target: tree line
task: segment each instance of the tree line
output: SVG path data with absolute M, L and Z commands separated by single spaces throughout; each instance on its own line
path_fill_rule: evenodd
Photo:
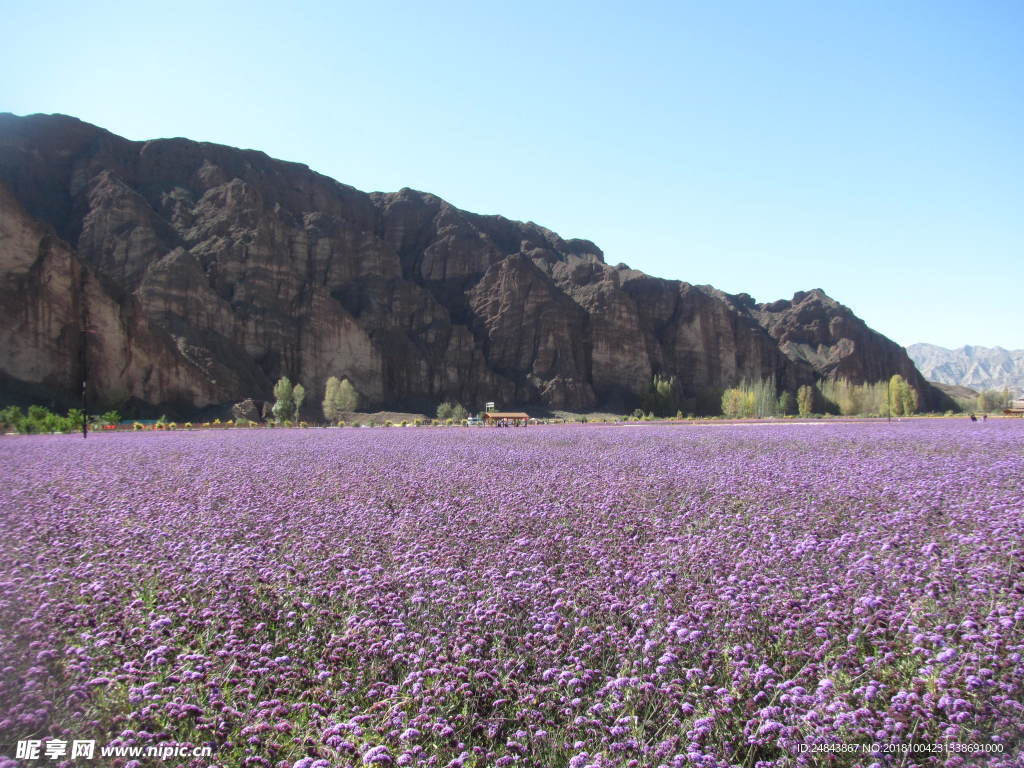
M 774 378 L 747 380 L 722 392 L 719 404 L 721 414 L 729 418 L 764 418 L 793 415 L 831 414 L 857 416 L 902 416 L 918 413 L 921 398 L 915 388 L 897 373 L 885 381 L 856 384 L 844 379 L 820 381 L 817 386 L 803 385 L 794 392 L 778 391 Z M 92 425 L 116 425 L 121 419 L 117 410 L 87 417 L 78 409 L 70 409 L 64 416 L 34 404 L 25 411 L 15 406 L 0 409 L 0 429 L 23 433 L 71 432 L 81 429 L 84 418 Z M 682 389 L 676 377 L 657 374 L 652 379 L 648 393 L 642 399 L 642 407 L 634 411 L 634 417 L 683 417 L 682 407 L 693 403 L 682 396 Z M 338 423 L 344 415 L 356 411 L 360 404 L 360 394 L 349 379 L 330 376 L 325 383 L 325 394 L 321 406 L 324 419 L 331 424 Z M 303 385 L 282 376 L 273 387 L 274 401 L 271 410 L 275 421 L 282 424 L 297 422 L 307 394 Z M 996 412 L 1009 407 L 1012 396 L 1008 390 L 988 390 L 973 398 L 956 398 L 963 411 Z M 461 403 L 445 401 L 436 408 L 436 419 L 441 422 L 458 423 L 468 418 L 467 410 Z
M 0 428 L 4 431 L 13 431 L 23 434 L 42 434 L 58 432 L 77 432 L 83 428 L 83 420 L 91 428 L 118 424 L 121 418 L 119 411 L 111 410 L 99 415 L 86 416 L 82 410 L 74 408 L 68 410 L 64 416 L 54 412 L 43 406 L 31 405 L 25 411 L 16 406 L 10 406 L 0 409 Z
M 360 395 L 348 378 L 340 379 L 335 376 L 330 376 L 325 383 L 325 395 L 321 405 L 323 416 L 328 423 L 337 423 L 343 415 L 356 411 L 360 403 Z M 285 423 L 298 421 L 300 417 L 300 410 L 306 395 L 305 389 L 301 383 L 293 384 L 288 377 L 283 376 L 278 380 L 273 389 L 274 402 L 271 410 L 277 423 Z M 465 420 L 468 416 L 467 409 L 460 403 L 446 402 L 440 404 L 436 411 L 436 419 L 443 422 L 457 423 Z
M 963 411 L 969 412 L 974 411 L 982 413 L 1000 412 L 1011 407 L 1014 396 L 1008 388 L 1000 390 L 991 389 L 980 392 L 975 396 L 967 397 L 953 397 Z
M 355 411 L 359 404 L 359 394 L 348 378 L 340 379 L 335 376 L 330 376 L 325 383 L 325 394 L 321 407 L 324 418 L 331 423 L 337 422 L 343 414 Z M 279 423 L 293 422 L 300 420 L 301 408 L 306 396 L 306 390 L 301 383 L 292 383 L 288 377 L 282 376 L 275 384 L 273 390 L 274 401 L 271 410 L 275 420 Z
M 844 379 L 821 381 L 818 386 L 801 385 L 794 395 L 787 391 L 778 394 L 774 380 L 770 378 L 744 382 L 725 391 L 722 396 L 721 409 L 724 416 L 732 418 L 760 418 L 791 415 L 808 416 L 821 413 L 856 416 L 903 416 L 918 413 L 920 402 L 919 395 L 915 388 L 900 375 L 896 374 L 889 379 L 881 382 L 857 384 Z

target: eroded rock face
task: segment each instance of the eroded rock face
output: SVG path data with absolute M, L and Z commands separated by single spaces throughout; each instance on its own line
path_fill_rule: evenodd
M 276 161 L 261 153 L 177 139 L 132 143 L 71 117 L 0 117 L 0 289 L 3 293 L 0 376 L 7 391 L 42 387 L 55 402 L 74 402 L 80 389 L 82 306 L 90 324 L 86 361 L 96 400 L 189 408 L 271 398 L 272 383 L 283 374 L 307 386 L 307 402 L 320 402 L 328 376 L 348 377 L 369 406 L 456 400 L 476 409 L 487 399 L 510 405 L 541 404 L 556 408 L 631 407 L 646 392 L 655 373 L 677 376 L 684 394 L 695 401 L 745 379 L 773 376 L 789 389 L 824 375 L 871 381 L 898 372 L 926 388 L 904 353 L 819 291 L 770 305 L 604 263 L 600 248 L 585 240 L 565 240 L 540 226 L 461 211 L 432 195 L 406 189 L 392 194 L 365 194 L 292 163 Z
M 926 403 L 931 404 L 937 395 L 919 372 L 903 347 L 872 330 L 847 308 L 829 297 L 820 288 L 805 292 L 797 292 L 791 301 L 784 300 L 754 306 L 749 312 L 769 333 L 785 355 L 794 361 L 806 363 L 825 378 L 846 379 L 852 382 L 871 382 L 883 380 L 894 374 L 900 374 L 926 398 Z
M 229 396 L 229 384 L 217 381 L 180 350 L 173 337 L 151 320 L 133 296 L 124 294 L 81 261 L 67 244 L 29 216 L 4 186 L 0 185 L 0 304 L 3 308 L 0 326 L 0 386 L 16 397 L 78 405 L 83 377 L 88 377 L 93 404 L 133 402 L 194 408 L 222 402 Z

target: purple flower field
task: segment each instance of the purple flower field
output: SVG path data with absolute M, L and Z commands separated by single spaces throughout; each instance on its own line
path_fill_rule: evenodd
M 1024 744 L 1024 422 L 999 420 L 980 425 L 961 419 L 878 423 L 753 426 L 568 426 L 525 429 L 336 429 L 22 437 L 0 440 L 0 766 L 29 765 L 13 758 L 19 739 L 88 739 L 114 745 L 209 744 L 213 756 L 180 763 L 198 766 L 537 766 L 1018 766 Z M 49 765 L 177 765 L 169 761 L 40 760 Z

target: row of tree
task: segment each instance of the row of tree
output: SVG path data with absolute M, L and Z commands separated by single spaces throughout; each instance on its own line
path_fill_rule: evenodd
M 897 373 L 889 379 L 873 383 L 854 383 L 844 379 L 820 381 L 817 387 L 803 384 L 795 393 L 778 390 L 774 379 L 745 380 L 738 386 L 725 390 L 720 401 L 721 414 L 731 418 L 764 418 L 797 414 L 804 416 L 820 413 L 857 416 L 901 416 L 916 413 L 920 407 L 920 396 L 916 389 Z M 648 393 L 643 396 L 641 412 L 664 418 L 680 413 L 683 407 L 692 406 L 692 402 L 685 398 L 676 377 L 658 374 L 653 377 Z M 343 414 L 357 411 L 361 396 L 349 380 L 332 376 L 327 379 L 322 409 L 324 418 L 331 423 L 338 421 Z M 306 393 L 302 384 L 293 384 L 283 376 L 274 387 L 273 415 L 279 422 L 296 421 Z M 1009 407 L 1011 396 L 1010 391 L 984 391 L 975 399 L 958 399 L 958 404 L 966 411 L 993 412 Z M 469 414 L 461 403 L 444 402 L 437 407 L 436 418 L 442 421 L 463 421 Z
M 900 416 L 911 415 L 919 411 L 920 397 L 916 389 L 899 374 L 895 374 L 889 380 L 866 384 L 855 384 L 843 379 L 822 381 L 819 386 L 826 412 L 844 415 L 879 416 Z
M 331 376 L 326 381 L 322 410 L 325 420 L 331 423 L 337 422 L 344 414 L 356 411 L 359 405 L 360 397 L 358 392 L 349 380 Z M 279 422 L 297 421 L 306 393 L 301 383 L 294 384 L 286 377 L 281 377 L 274 386 L 273 393 L 275 401 L 271 409 L 275 419 Z M 468 415 L 466 408 L 460 403 L 443 402 L 437 407 L 436 416 L 438 420 L 459 422 L 465 420 Z
M 355 411 L 359 404 L 359 395 L 352 384 L 347 378 L 340 380 L 334 375 L 327 379 L 325 386 L 325 397 L 321 404 L 324 417 L 328 422 L 334 423 L 345 413 Z M 271 409 L 275 419 L 280 423 L 299 420 L 302 405 L 307 392 L 301 383 L 292 384 L 288 377 L 281 377 L 273 387 L 274 404 Z
M 821 381 L 818 388 L 808 385 L 799 386 L 795 398 L 788 390 L 778 394 L 774 379 L 769 378 L 743 382 L 737 387 L 727 389 L 722 395 L 721 408 L 723 416 L 733 418 L 762 418 L 797 414 L 804 416 L 820 413 L 867 416 L 901 416 L 916 413 L 919 407 L 919 396 L 915 388 L 897 373 L 888 380 L 871 384 L 855 384 L 842 379 Z
M 69 409 L 64 416 L 54 412 L 43 406 L 32 405 L 25 411 L 16 406 L 10 406 L 0 409 L 0 431 L 15 431 L 22 434 L 32 434 L 81 431 L 85 416 L 81 409 Z M 120 420 L 120 413 L 112 410 L 97 416 L 88 416 L 89 427 L 108 425 L 116 425 Z
M 975 397 L 956 397 L 956 401 L 964 411 L 975 411 L 983 413 L 999 412 L 1011 407 L 1013 395 L 1008 389 L 998 390 L 991 389 L 982 391 Z
M 799 414 L 803 416 L 819 413 L 871 416 L 901 416 L 916 413 L 919 407 L 919 393 L 898 373 L 888 380 L 871 384 L 855 384 L 843 379 L 821 381 L 818 387 L 801 386 L 794 395 L 786 390 L 778 393 L 774 379 L 748 380 L 725 391 L 721 398 L 721 413 L 730 418 L 761 418 Z M 30 406 L 27 412 L 12 406 L 0 410 L 0 424 L 6 429 L 27 433 L 72 431 L 81 428 L 83 413 L 73 408 L 64 417 L 41 406 Z M 684 403 L 676 377 L 656 375 L 639 411 L 661 417 L 681 414 L 680 404 Z M 343 415 L 358 410 L 360 395 L 349 380 L 331 376 L 326 381 L 322 410 L 324 418 L 330 423 L 336 423 Z M 298 421 L 307 390 L 299 383 L 294 384 L 286 377 L 281 377 L 273 388 L 274 402 L 271 412 L 279 423 Z M 1011 397 L 1009 390 L 982 392 L 976 400 L 960 402 L 964 410 L 995 411 L 1008 407 Z M 468 417 L 467 409 L 460 403 L 444 402 L 437 407 L 437 420 L 460 422 Z M 115 410 L 90 418 L 91 423 L 116 424 L 121 418 Z
M 729 388 L 723 393 L 721 406 L 723 415 L 730 418 L 749 417 L 764 418 L 792 413 L 792 395 L 785 391 L 778 396 L 774 380 L 770 378 L 760 380 L 745 381 L 738 387 Z

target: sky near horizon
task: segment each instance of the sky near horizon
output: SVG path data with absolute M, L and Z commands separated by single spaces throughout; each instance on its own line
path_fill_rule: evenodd
M 1024 2 L 1015 1 L 903 2 L 552 3 L 404 2 L 41 3 L 5 0 L 0 6 L 8 33 L 0 55 L 0 112 L 70 114 L 133 140 L 177 136 L 262 150 L 368 191 L 410 187 L 432 192 L 465 209 L 536 222 L 565 236 L 590 239 L 603 249 L 607 262 L 771 301 L 817 286 L 850 307 L 872 327 L 900 343 L 1024 347 Z

